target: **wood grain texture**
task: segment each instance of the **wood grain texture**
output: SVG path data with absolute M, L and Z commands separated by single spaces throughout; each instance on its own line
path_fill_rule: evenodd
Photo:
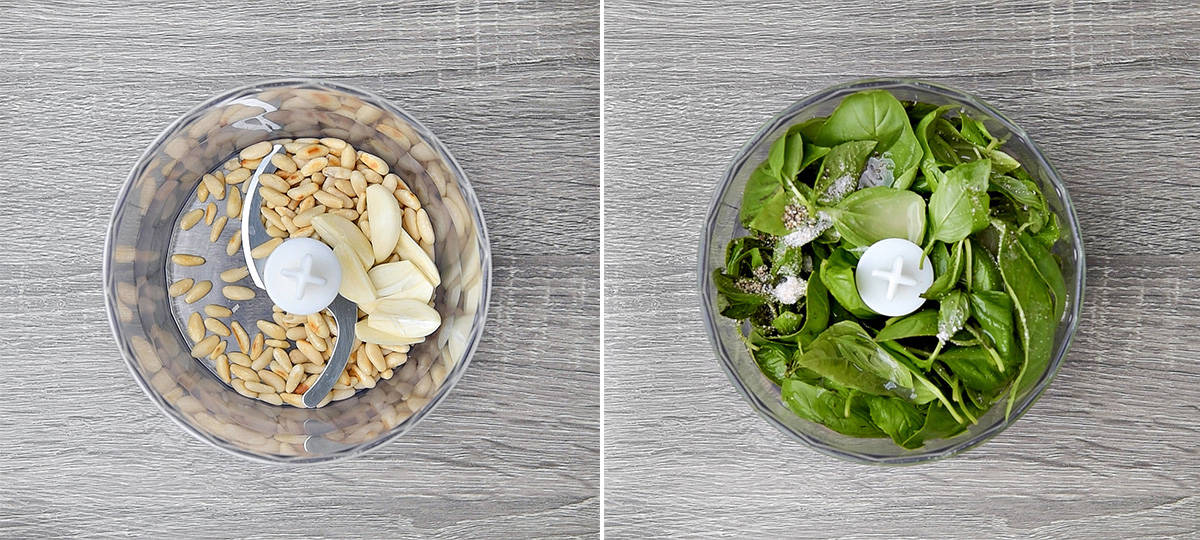
M 599 180 L 599 9 L 594 2 L 429 1 L 383 5 L 370 2 L 254 2 L 20 3 L 1 0 L 0 53 L 6 64 L 0 83 L 0 128 L 10 164 L 0 168 L 0 195 L 6 215 L 0 225 L 0 376 L 0 537 L 147 535 L 151 537 L 349 537 L 596 536 L 599 517 Z M 361 86 L 395 102 L 435 131 L 467 171 L 483 205 L 494 253 L 494 286 L 487 331 L 468 371 L 446 401 L 408 436 L 357 459 L 309 468 L 269 466 L 236 460 L 193 439 L 162 415 L 132 382 L 110 334 L 100 287 L 104 231 L 119 187 L 142 150 L 176 117 L 215 93 L 259 79 L 310 76 Z
M 946 8 L 909 2 L 683 3 L 614 0 L 606 4 L 605 87 L 605 529 L 613 538 L 687 536 L 784 537 L 1196 537 L 1200 532 L 1200 365 L 1196 361 L 1200 312 L 1200 178 L 1193 172 L 1200 157 L 1196 128 L 1200 118 L 1200 10 L 1191 2 L 1103 2 L 1081 1 L 973 2 Z M 900 469 L 855 465 L 824 456 L 790 440 L 753 414 L 719 370 L 702 325 L 695 271 L 699 234 L 715 184 L 740 146 L 773 114 L 794 101 L 834 83 L 875 76 L 914 76 L 959 87 L 980 96 L 1026 128 L 1066 180 L 1081 221 L 1089 271 L 1080 332 L 1056 381 L 1022 420 L 986 445 L 948 461 Z

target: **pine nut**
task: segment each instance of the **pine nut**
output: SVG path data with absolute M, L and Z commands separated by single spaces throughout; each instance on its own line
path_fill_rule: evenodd
M 199 202 L 205 202 L 209 197 L 209 192 L 207 186 L 202 182 L 200 182 L 196 190 L 197 194 L 197 198 Z
M 255 259 L 261 259 L 268 256 L 271 252 L 283 242 L 283 238 L 274 238 L 261 244 L 251 250 L 251 257 Z
M 202 182 L 213 197 L 218 200 L 223 200 L 225 197 L 226 187 L 225 183 L 209 173 L 202 176 Z
M 188 292 L 194 284 L 194 280 L 191 278 L 185 278 L 173 282 L 168 288 L 168 295 L 173 298 L 180 296 Z
M 268 187 L 280 192 L 285 192 L 291 187 L 289 183 L 278 176 L 270 173 L 264 173 L 259 176 L 260 185 Z
M 250 381 L 246 381 L 244 385 L 247 390 L 258 393 L 265 393 L 274 394 L 274 390 L 271 386 L 258 382 Z
M 252 359 L 245 353 L 232 352 L 227 355 L 229 361 L 234 364 L 244 367 L 249 368 L 253 363 Z
M 227 337 L 231 335 L 230 329 L 223 323 L 217 319 L 209 317 L 205 319 L 203 323 L 205 328 L 217 335 Z
M 257 394 L 248 390 L 245 386 L 245 382 L 239 379 L 234 379 L 231 381 L 231 385 L 239 394 L 253 399 L 257 399 Z
M 190 352 L 191 356 L 198 358 L 202 358 L 209 355 L 212 351 L 216 349 L 217 345 L 220 341 L 220 337 L 215 335 L 210 335 L 195 344 Z
M 304 176 L 311 176 L 321 170 L 328 166 L 328 160 L 323 157 L 318 157 L 307 162 L 300 168 L 299 173 Z
M 227 243 L 225 251 L 228 256 L 233 256 L 241 247 L 241 230 L 236 230 Z
M 325 137 L 318 140 L 321 144 L 334 151 L 342 151 L 348 143 L 342 139 L 331 137 Z
M 203 210 L 199 209 L 195 209 L 184 214 L 180 222 L 181 229 L 185 231 L 188 230 L 194 226 L 200 221 L 204 214 Z
M 217 344 L 213 351 L 208 355 L 209 358 L 215 361 L 217 357 L 221 356 L 225 353 L 227 346 L 227 342 L 221 339 Z M 217 336 L 211 336 L 214 337 L 219 337 Z
M 408 185 L 398 176 L 394 173 L 390 173 L 383 179 L 386 181 L 394 182 L 396 188 L 399 188 L 411 191 Z
M 250 345 L 250 341 L 247 333 L 238 321 L 233 321 L 230 325 L 231 330 L 240 350 L 244 352 L 248 350 Z
M 189 317 L 187 324 L 187 333 L 192 342 L 196 343 L 202 340 L 205 335 L 205 329 L 202 318 L 198 313 L 192 313 Z
M 299 350 L 311 361 L 319 364 L 324 362 L 324 358 L 318 350 L 311 344 L 307 341 L 301 340 L 296 342 L 296 348 Z
M 369 184 L 377 184 L 383 182 L 384 177 L 366 167 L 367 166 L 361 164 L 357 170 L 363 174 Z
M 304 368 L 300 365 L 293 365 L 285 382 L 285 390 L 288 392 L 293 392 L 299 384 L 304 379 Z
M 223 355 L 218 358 L 216 366 L 218 375 L 221 380 L 227 384 L 231 382 L 230 364 L 226 355 Z
M 404 208 L 403 212 L 402 223 L 403 228 L 414 240 L 419 242 L 421 237 L 419 227 L 417 221 L 417 213 L 411 208 Z
M 272 150 L 272 144 L 268 141 L 261 141 L 245 148 L 239 153 L 239 157 L 243 160 L 261 159 L 267 155 Z
M 189 304 L 194 303 L 207 295 L 212 290 L 212 285 L 211 281 L 206 280 L 196 283 L 188 292 L 184 297 L 184 301 Z
M 401 204 L 412 209 L 416 210 L 421 208 L 421 204 L 419 200 L 411 191 L 405 190 L 398 190 L 394 193 L 396 197 Z
M 272 347 L 268 349 L 271 351 L 271 358 L 281 363 L 286 362 L 290 362 L 289 353 L 284 350 L 286 349 Z
M 204 218 L 203 220 L 206 225 L 211 225 L 213 222 L 217 213 L 217 205 L 213 202 L 209 202 L 207 206 L 205 207 Z
M 303 183 L 296 187 L 287 190 L 286 195 L 293 200 L 303 200 L 317 192 L 320 188 L 314 183 L 308 182 L 310 183 Z
M 264 343 L 264 339 L 262 333 L 257 333 L 251 342 L 251 349 L 246 353 L 252 357 L 256 357 L 263 352 L 265 344 Z
M 172 262 L 181 266 L 199 266 L 205 264 L 205 260 L 202 256 L 187 254 L 176 254 L 171 257 Z
M 232 315 L 232 311 L 227 307 L 217 304 L 210 304 L 205 306 L 203 310 L 205 314 L 211 317 L 229 317 Z
M 293 393 L 283 393 L 278 395 L 283 402 L 298 408 L 304 408 L 304 406 L 301 395 Z
M 258 394 L 257 398 L 261 401 L 269 403 L 273 405 L 279 406 L 283 404 L 281 396 L 275 393 L 269 393 L 266 392 Z
M 278 169 L 288 173 L 296 172 L 298 168 L 293 160 L 285 154 L 281 153 L 277 153 L 272 156 L 270 160 L 272 164 L 276 166 Z
M 434 242 L 434 230 L 428 214 L 424 208 L 420 208 L 417 212 L 417 223 L 422 241 Z
M 264 370 L 262 370 L 257 373 L 261 381 L 271 386 L 275 392 L 285 392 L 286 381 L 278 375 L 270 371 Z
M 329 149 L 326 147 L 319 144 L 310 144 L 299 149 L 295 154 L 298 158 L 309 160 L 314 160 L 326 155 L 329 153 Z M 304 174 L 307 175 L 306 176 L 312 173 L 310 172 Z
M 247 180 L 252 174 L 250 169 L 244 168 L 239 166 L 226 175 L 225 179 L 225 183 L 231 185 L 239 184 Z
M 308 330 L 323 338 L 330 338 L 329 328 L 323 316 L 319 313 L 315 313 L 307 316 L 306 319 L 306 326 Z
M 349 179 L 351 176 L 352 169 L 339 166 L 330 166 L 322 169 L 322 173 L 328 178 L 343 179 Z
M 386 355 L 385 359 L 386 361 L 386 365 L 390 370 L 404 365 L 407 361 L 407 355 L 404 353 L 393 352 Z
M 321 204 L 329 208 L 340 209 L 344 207 L 342 199 L 324 190 L 319 190 L 312 194 L 316 200 Z
M 210 242 L 215 243 L 219 238 L 229 218 L 225 216 L 221 216 L 216 219 L 211 228 L 210 233 Z
M 399 177 L 393 174 L 389 174 L 383 178 L 381 185 L 390 191 L 395 191 L 398 189 Z
M 244 266 L 233 268 L 222 272 L 219 276 L 222 281 L 229 283 L 240 281 L 249 275 L 248 267 Z
M 242 207 L 242 202 L 241 191 L 237 189 L 230 190 L 230 192 L 226 201 L 226 215 L 230 218 L 235 219 L 239 218 Z
M 308 334 L 307 330 L 303 327 L 292 327 L 294 328 L 289 328 L 286 332 L 287 339 L 292 340 L 304 339 Z
M 264 350 L 265 351 L 254 360 L 250 367 L 257 371 L 266 367 L 281 351 L 278 349 L 269 347 Z
M 388 164 L 378 157 L 372 154 L 364 152 L 359 152 L 358 156 L 358 160 L 375 172 L 381 175 L 386 175 L 389 171 Z
M 376 370 L 381 372 L 389 368 L 386 360 L 381 350 L 377 344 L 365 344 L 365 355 Z
M 266 339 L 265 343 L 268 347 L 272 347 L 277 348 L 283 350 L 288 350 L 291 346 L 290 342 L 286 340 Z
M 259 382 L 260 380 L 257 372 L 250 368 L 237 364 L 232 364 L 230 367 L 231 372 L 238 378 L 247 381 Z
M 228 299 L 238 301 L 253 299 L 256 295 L 253 289 L 241 286 L 232 285 L 223 287 L 222 294 Z
M 281 340 L 286 338 L 286 331 L 279 325 L 263 320 L 258 320 L 256 325 L 264 334 L 273 339 Z
M 264 185 L 259 187 L 259 192 L 265 202 L 274 206 L 287 206 L 291 201 L 291 199 L 276 189 Z
M 345 389 L 333 390 L 331 394 L 333 401 L 338 401 L 350 398 L 357 392 L 351 388 L 347 388 Z

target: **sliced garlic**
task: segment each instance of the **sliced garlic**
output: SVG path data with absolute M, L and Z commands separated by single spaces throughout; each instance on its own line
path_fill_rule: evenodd
M 371 267 L 375 261 L 371 245 L 360 229 L 344 217 L 328 213 L 315 216 L 311 219 L 311 224 L 322 239 L 335 248 L 339 245 L 344 245 L 353 253 L 360 262 L 363 269 Z
M 410 235 L 401 228 L 398 228 L 399 235 L 395 250 L 402 260 L 411 261 L 426 277 L 434 287 L 440 284 L 440 274 L 436 266 L 430 257 Z
M 363 342 L 386 346 L 393 346 L 410 345 L 423 342 L 425 338 L 409 338 L 395 335 L 391 333 L 371 327 L 365 320 L 355 324 L 355 337 Z
M 334 247 L 333 251 L 338 260 L 342 273 L 341 283 L 339 289 L 339 294 L 357 304 L 364 305 L 374 302 L 377 298 L 375 288 L 356 256 L 343 243 Z
M 402 224 L 403 213 L 395 196 L 386 188 L 379 184 L 372 184 L 365 189 L 367 214 L 372 227 L 372 235 L 370 241 L 373 251 L 375 263 L 383 262 L 393 251 L 397 243 Z
M 381 298 L 409 299 L 428 303 L 432 297 L 434 288 L 425 275 L 410 261 L 400 261 L 392 263 L 380 264 L 369 270 L 368 274 L 376 290 L 377 295 Z
M 397 336 L 412 338 L 422 337 L 430 334 L 437 330 L 441 323 L 440 314 L 433 308 L 424 303 L 415 300 L 395 299 L 377 301 L 373 306 L 374 310 L 367 317 L 368 326 Z

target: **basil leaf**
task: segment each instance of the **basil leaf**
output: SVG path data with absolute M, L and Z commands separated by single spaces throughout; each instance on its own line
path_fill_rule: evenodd
M 817 335 L 827 328 L 829 321 L 830 311 L 829 296 L 819 271 L 815 271 L 810 274 L 806 293 L 805 314 L 804 322 L 800 332 L 800 342 L 806 348 Z
M 734 279 L 718 270 L 713 271 L 713 280 L 717 290 L 717 307 L 722 316 L 733 319 L 745 319 L 755 314 L 768 300 L 765 296 L 744 292 L 736 283 Z
M 945 105 L 935 109 L 924 116 L 915 129 L 915 136 L 922 151 L 922 159 L 920 163 L 920 168 L 930 188 L 935 189 L 941 183 L 944 176 L 938 165 L 939 159 L 939 151 L 945 144 L 932 130 L 934 122 L 944 113 L 954 107 L 953 105 Z
M 1013 309 L 1012 299 L 1004 291 L 976 290 L 969 295 L 972 318 L 978 322 L 983 333 L 991 342 L 1004 362 L 1006 372 L 1010 371 L 1018 366 L 1020 352 L 1016 344 L 1014 336 Z
M 777 178 L 785 182 L 793 182 L 799 171 L 803 156 L 804 142 L 797 126 L 791 128 L 782 136 L 777 139 L 771 146 L 767 162 L 770 172 Z
M 873 141 L 852 141 L 833 146 L 824 159 L 814 189 L 818 202 L 825 204 L 836 203 L 857 187 L 857 182 L 863 171 L 867 160 L 872 150 L 877 144 Z
M 1036 268 L 1022 249 L 1014 231 L 1004 230 L 1000 239 L 998 263 L 1007 293 L 1013 300 L 1017 332 L 1020 338 L 1024 353 L 1020 370 L 1013 385 L 1005 415 L 1010 414 L 1017 395 L 1031 387 L 1041 375 L 1050 361 L 1056 324 L 1050 292 L 1038 275 Z
M 943 363 L 969 388 L 991 395 L 1000 392 L 1007 383 L 1007 378 L 997 370 L 987 352 L 981 347 L 953 347 L 941 353 L 937 360 Z
M 781 182 L 769 169 L 766 162 L 755 169 L 750 176 L 744 189 L 742 205 L 740 212 L 740 220 L 746 228 L 762 231 L 768 234 L 779 235 L 787 234 L 787 230 L 783 223 L 784 209 L 789 202 L 789 198 Z
M 786 379 L 793 350 L 784 345 L 772 342 L 767 342 L 758 346 L 757 350 L 753 351 L 753 356 L 761 371 L 775 384 L 780 384 Z
M 1018 236 L 1019 243 L 1026 255 L 1034 265 L 1039 276 L 1048 287 L 1053 297 L 1053 313 L 1054 321 L 1060 321 L 1065 310 L 1066 292 L 1066 284 L 1058 262 L 1045 246 L 1026 233 L 1022 232 Z
M 884 435 L 871 421 L 869 410 L 862 405 L 847 407 L 846 397 L 827 389 L 794 379 L 787 379 L 781 386 L 781 397 L 784 403 L 800 417 L 823 425 L 837 432 L 856 437 L 878 437 Z M 848 407 L 850 415 L 844 414 Z
M 1000 194 L 1012 202 L 1013 209 L 1023 225 L 1033 232 L 1039 232 L 1049 217 L 1049 211 L 1045 200 L 1039 192 L 1036 185 L 1031 181 L 1025 181 L 1001 174 L 992 174 L 989 180 L 989 191 Z
M 972 274 L 973 289 L 979 291 L 1002 291 L 1003 287 L 999 271 L 991 253 L 983 249 L 981 245 L 975 244 L 973 251 L 972 267 L 970 270 Z
M 958 242 L 970 234 L 986 227 L 988 222 L 988 201 L 986 190 L 991 161 L 980 160 L 960 165 L 945 174 L 944 178 L 931 195 L 928 206 L 930 234 L 932 240 L 938 240 L 948 243 Z
M 919 245 L 925 234 L 926 215 L 924 198 L 910 191 L 880 186 L 856 191 L 845 198 L 835 207 L 825 210 L 833 220 L 834 226 L 844 242 L 857 246 L 868 246 L 885 238 L 904 238 Z
M 793 334 L 800 328 L 803 318 L 798 314 L 793 312 L 785 311 L 776 316 L 772 321 L 772 325 L 780 334 L 787 335 Z
M 981 121 L 976 120 L 965 114 L 961 114 L 959 118 L 961 126 L 960 133 L 963 138 L 981 147 L 989 147 L 997 142 L 991 135 Z
M 820 270 L 821 274 L 820 278 L 837 303 L 857 317 L 870 317 L 876 315 L 862 300 L 858 292 L 853 269 L 854 261 L 846 250 L 839 248 L 832 253 L 826 260 L 822 261 Z
M 870 397 L 865 398 L 869 406 L 871 420 L 898 445 L 910 449 L 920 447 L 924 442 L 915 436 L 924 427 L 925 417 L 921 410 L 911 403 L 898 398 Z
M 861 141 L 872 140 L 878 142 L 881 148 L 890 148 L 900 137 L 905 127 L 909 125 L 906 113 L 898 100 L 888 92 L 883 90 L 873 90 L 856 93 L 845 98 L 824 123 L 817 135 L 815 142 L 825 146 L 832 146 L 848 141 Z
M 937 335 L 938 315 L 938 310 L 927 309 L 908 315 L 889 319 L 886 325 L 875 336 L 876 342 L 891 341 L 910 337 L 931 336 Z
M 840 385 L 873 395 L 894 396 L 914 401 L 917 397 L 911 373 L 890 354 L 875 343 L 861 326 L 851 321 L 842 321 L 831 326 L 819 335 L 797 360 L 798 364 Z
M 831 147 L 813 145 L 806 142 L 804 145 L 802 160 L 799 169 L 801 171 L 805 169 L 813 163 L 816 162 L 827 155 L 831 151 Z
M 946 266 L 941 273 L 936 274 L 934 281 L 922 296 L 926 298 L 938 298 L 943 295 L 953 287 L 958 282 L 963 270 L 963 263 L 964 241 L 954 242 L 954 248 Z
M 962 329 L 970 313 L 969 303 L 965 293 L 954 289 L 942 297 L 939 302 L 937 339 L 942 342 L 950 340 L 956 333 Z

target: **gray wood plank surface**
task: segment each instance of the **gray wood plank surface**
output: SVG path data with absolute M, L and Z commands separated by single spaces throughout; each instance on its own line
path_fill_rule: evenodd
M 348 537 L 596 536 L 599 521 L 599 9 L 595 2 L 312 2 L 0 2 L 0 54 L 6 61 L 0 81 L 0 128 L 10 159 L 0 170 L 0 193 L 5 215 L 0 228 L 0 389 L 0 536 L 294 537 L 316 535 Z M 394 101 L 435 131 L 467 171 L 483 204 L 495 258 L 493 299 L 485 338 L 464 378 L 443 404 L 408 436 L 360 458 L 311 468 L 286 468 L 239 461 L 193 439 L 162 415 L 132 382 L 107 326 L 101 287 L 101 262 L 105 228 L 119 187 L 142 150 L 178 115 L 217 92 L 260 79 L 309 76 L 360 86 Z
M 612 0 L 605 9 L 605 499 L 606 531 L 614 538 L 683 535 L 753 537 L 1195 537 L 1200 534 L 1200 366 L 1197 362 L 1200 276 L 1200 178 L 1194 173 L 1200 154 L 1196 130 L 1200 115 L 1200 11 L 1193 2 L 1105 2 L 1081 1 L 972 2 L 941 9 L 928 2 L 640 2 Z M 738 149 L 770 116 L 794 101 L 834 83 L 875 76 L 914 76 L 958 87 L 979 95 L 1028 130 L 1068 183 L 1082 226 L 1089 270 L 1082 325 L 1057 381 L 1019 423 L 987 444 L 953 460 L 900 469 L 847 464 L 794 443 L 752 413 L 719 370 L 702 326 L 695 271 L 699 234 L 714 186 Z

